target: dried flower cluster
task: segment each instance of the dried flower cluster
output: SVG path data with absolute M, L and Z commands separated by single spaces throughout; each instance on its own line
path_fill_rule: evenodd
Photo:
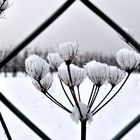
M 76 122 L 85 120 L 87 121 L 91 121 L 93 116 L 107 104 L 111 100 L 112 100 L 122 87 L 122 86 L 118 87 L 117 85 L 120 83 L 123 85 L 126 81 L 132 71 L 136 69 L 140 61 L 139 55 L 136 51 L 126 49 L 122 49 L 118 51 L 116 57 L 117 61 L 121 68 L 121 69 L 115 66 L 110 66 L 106 64 L 98 62 L 94 60 L 88 63 L 82 68 L 81 68 L 71 63 L 77 56 L 79 52 L 79 46 L 78 42 L 74 41 L 75 42 L 67 42 L 63 43 L 58 46 L 58 53 L 50 53 L 47 57 L 47 61 L 43 59 L 36 55 L 32 55 L 27 58 L 25 62 L 26 71 L 32 79 L 33 83 L 37 89 L 46 95 L 52 101 L 60 107 L 66 111 L 71 114 L 71 118 Z M 53 80 L 52 75 L 50 71 L 50 68 L 58 72 L 58 76 L 63 90 L 66 97 L 72 106 L 72 110 L 67 108 L 55 99 L 48 91 L 52 84 Z M 88 103 L 84 104 L 80 96 L 80 91 L 79 87 L 87 76 L 93 84 L 92 90 L 89 97 Z M 103 99 L 93 108 L 93 105 L 98 95 L 100 88 L 103 84 L 110 84 L 111 88 Z M 65 89 L 63 84 L 67 85 L 73 98 L 71 100 Z M 114 88 L 118 88 L 118 90 L 114 93 L 110 99 L 107 98 Z

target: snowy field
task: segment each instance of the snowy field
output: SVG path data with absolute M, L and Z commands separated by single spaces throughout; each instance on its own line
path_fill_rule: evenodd
M 4 78 L 2 74 L 0 76 L 0 91 L 29 118 L 42 130 L 53 140 L 80 140 L 80 125 L 73 122 L 69 116 L 69 114 L 50 102 L 45 96 L 35 89 L 31 82 L 31 79 L 21 74 L 16 78 L 12 78 L 9 74 L 8 78 Z M 140 113 L 140 75 L 136 74 L 132 74 L 129 79 L 121 91 L 111 103 L 110 103 L 93 118 L 93 122 L 87 126 L 87 140 L 109 140 L 115 135 L 127 124 Z M 12 113 L 1 103 L 0 107 L 3 116 L 5 120 L 11 134 L 13 140 L 40 140 L 40 138 L 26 126 Z M 64 96 L 57 78 L 55 76 L 55 81 L 53 85 L 50 90 L 53 95 L 62 102 L 69 107 L 68 103 Z M 129 133 L 122 140 L 140 140 L 140 123 Z M 86 98 L 88 98 L 88 93 L 91 89 L 91 85 L 90 80 L 86 79 L 81 87 L 82 96 L 86 103 Z M 7 140 L 7 139 L 0 124 L 0 140 Z M 101 90 L 101 95 L 105 94 L 105 92 L 109 87 L 103 86 Z

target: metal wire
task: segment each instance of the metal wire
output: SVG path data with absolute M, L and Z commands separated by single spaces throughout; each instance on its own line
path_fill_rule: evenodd
M 42 24 L 34 31 L 24 40 L 18 45 L 17 46 L 16 48 L 12 50 L 10 54 L 3 60 L 2 60 L 0 64 L 0 68 L 1 68 L 15 56 L 24 48 L 34 39 L 43 31 L 51 24 L 65 11 L 72 5 L 75 0 L 70 0 L 70 1 L 68 0 L 51 16 Z M 46 135 L 35 125 L 24 115 L 9 101 L 4 96 L 0 91 L 0 99 L 3 103 L 4 104 L 18 117 L 30 128 L 41 138 L 44 140 L 52 140 Z
M 140 114 L 134 119 L 124 128 L 113 138 L 111 139 L 114 140 L 119 140 L 124 136 L 133 128 L 139 123 L 140 123 Z
M 133 48 L 140 52 L 140 44 L 132 37 L 127 33 L 115 22 L 103 12 L 92 3 L 88 0 L 81 0 L 82 3 L 86 6 L 93 12 L 96 14 L 105 22 L 110 26 L 123 37 L 128 41 L 126 42 L 129 42 Z

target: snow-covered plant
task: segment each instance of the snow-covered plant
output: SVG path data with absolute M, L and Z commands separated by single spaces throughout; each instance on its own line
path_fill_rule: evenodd
M 106 83 L 108 75 L 109 67 L 107 64 L 102 64 L 104 63 L 97 62 L 94 60 L 86 64 L 85 69 L 90 80 L 96 85 L 104 85 L 102 84 Z
M 120 65 L 122 69 L 127 70 L 125 71 L 130 72 L 136 69 L 140 61 L 140 54 L 133 50 L 127 49 L 128 48 L 125 48 L 121 49 L 118 51 L 116 56 L 118 64 Z
M 86 78 L 86 74 L 83 68 L 81 68 L 73 64 L 70 64 L 70 68 L 71 76 L 72 81 L 70 81 L 70 80 L 66 64 L 63 63 L 63 65 L 62 63 L 58 69 L 58 75 L 59 77 L 66 85 L 71 87 L 72 86 L 76 86 L 74 85 L 79 86 L 80 86 L 80 85 L 84 80 Z
M 33 78 L 37 80 L 40 80 L 49 72 L 49 68 L 50 66 L 45 60 L 38 56 L 34 54 L 32 55 L 25 60 L 25 62 L 26 72 Z
M 126 76 L 126 72 L 124 70 L 120 70 L 118 67 L 114 66 L 110 66 L 109 69 L 108 79 L 108 83 L 109 83 L 114 86 L 121 82 L 124 78 Z
M 119 50 L 116 55 L 118 64 L 123 68 L 121 69 L 115 66 L 110 66 L 104 63 L 98 62 L 93 60 L 85 65 L 83 69 L 73 64 L 72 63 L 73 59 L 77 56 L 79 46 L 77 42 L 69 42 L 63 43 L 58 46 L 59 53 L 50 53 L 47 57 L 47 61 L 43 59 L 36 55 L 32 55 L 28 57 L 25 61 L 26 72 L 31 76 L 34 86 L 48 98 L 57 105 L 64 110 L 69 113 L 71 118 L 77 123 L 80 122 L 81 124 L 81 140 L 86 140 L 86 123 L 92 121 L 93 116 L 97 113 L 104 107 L 116 96 L 123 86 L 132 72 L 135 70 L 139 63 L 139 54 L 132 50 L 124 49 Z M 55 98 L 52 95 L 49 90 L 53 82 L 53 75 L 50 70 L 50 67 L 57 71 L 59 80 L 65 96 L 72 107 L 69 109 Z M 82 81 L 84 85 L 85 77 L 88 77 L 92 83 L 91 93 L 84 93 L 87 97 L 89 94 L 89 98 L 87 104 L 81 97 L 81 92 L 80 88 Z M 96 98 L 99 96 L 100 89 L 103 85 L 107 86 L 109 83 L 111 86 L 109 90 L 101 100 L 97 102 Z M 69 91 L 64 88 L 68 87 Z M 114 93 L 114 88 L 116 89 Z
M 58 53 L 49 53 L 47 57 L 47 59 L 52 69 L 57 71 L 59 66 L 64 62 L 62 58 L 60 57 Z
M 72 61 L 77 55 L 79 51 L 79 43 L 76 41 L 72 41 L 74 42 L 66 42 L 59 45 L 58 46 L 58 52 L 61 57 L 65 62 L 69 63 L 73 62 Z

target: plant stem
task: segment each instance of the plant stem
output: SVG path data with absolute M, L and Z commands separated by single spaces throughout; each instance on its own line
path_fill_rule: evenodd
M 87 120 L 82 120 L 81 123 L 81 140 L 86 140 L 86 126 Z
M 106 95 L 99 103 L 94 109 L 92 112 L 94 112 L 104 101 L 108 96 L 113 89 L 114 87 L 113 85 L 110 90 Z
M 90 103 L 93 95 L 93 90 L 94 92 L 95 85 L 93 83 L 93 85 L 89 99 L 88 103 L 88 107 Z
M 8 140 L 12 140 L 11 136 L 9 132 L 5 122 L 3 118 L 1 112 L 0 114 L 0 120 L 6 135 Z
M 66 96 L 72 107 L 74 107 L 74 106 L 67 93 L 64 87 L 61 79 L 59 80 L 62 88 Z
M 79 86 L 77 86 L 78 95 L 79 101 L 80 102 L 81 102 L 80 91 Z
M 99 108 L 95 111 L 91 113 L 93 114 L 91 115 L 94 115 L 99 111 L 111 101 L 118 93 L 122 88 L 128 79 L 131 73 L 132 72 L 128 73 L 127 77 L 126 78 L 120 87 L 112 97 L 107 101 Z
M 71 85 L 69 86 L 71 87 L 69 87 L 74 100 L 79 112 L 81 119 L 83 118 L 83 117 L 79 104 L 77 99 L 76 96 L 74 89 L 71 75 L 70 68 L 70 64 L 68 64 L 66 63 L 69 76 Z

